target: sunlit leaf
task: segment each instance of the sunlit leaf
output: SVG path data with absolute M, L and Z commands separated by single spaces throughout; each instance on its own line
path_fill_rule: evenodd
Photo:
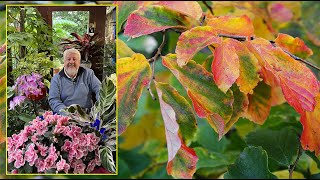
M 142 7 L 130 14 L 127 20 L 127 24 L 125 28 L 124 34 L 133 38 L 149 34 L 170 28 L 174 28 L 187 29 L 191 28 L 193 23 L 189 17 L 185 16 L 178 12 L 172 10 L 166 7 L 157 5 Z
M 278 37 L 275 40 L 276 44 L 287 51 L 301 58 L 306 58 L 312 55 L 313 53 L 313 51 L 309 48 L 308 48 L 304 42 L 304 41 L 299 38 L 298 37 L 294 38 L 292 36 L 285 34 L 279 33 Z
M 173 161 L 168 162 L 167 167 L 168 174 L 173 176 L 174 178 L 178 178 L 191 179 L 196 170 L 196 164 L 198 160 L 198 156 L 197 158 L 195 151 L 193 149 L 189 148 L 183 144 L 181 144 L 181 147 L 177 153 L 176 157 L 172 160 Z
M 249 103 L 248 109 L 244 116 L 245 117 L 254 122 L 258 124 L 263 124 L 267 118 L 269 114 L 271 107 L 271 87 L 263 82 L 260 82 L 256 88 L 255 87 L 254 92 L 251 96 L 251 94 L 248 95 Z
M 118 131 L 121 135 L 125 130 L 131 123 L 134 116 L 136 112 L 138 104 L 138 101 L 141 95 L 143 87 L 147 85 L 150 79 L 151 73 L 151 69 L 149 64 L 145 57 L 141 54 L 135 54 L 131 57 L 118 59 L 117 62 L 117 69 L 118 95 L 117 99 L 118 111 L 118 123 L 119 127 Z
M 117 44 L 118 42 L 117 53 L 117 59 L 119 59 L 125 57 L 131 57 L 134 53 L 131 49 L 131 48 L 126 45 L 122 40 L 118 39 L 116 39 Z
M 194 18 L 194 20 L 199 20 L 202 15 L 202 11 L 201 6 L 197 3 L 199 2 L 193 1 L 188 2 L 184 1 L 160 1 L 156 3 L 154 4 L 156 4 L 168 7 L 169 8 L 182 14 L 184 14 L 190 17 Z
M 205 70 L 201 65 L 197 64 L 193 61 L 189 61 L 189 63 L 183 67 L 179 67 L 176 61 L 177 59 L 176 54 L 169 54 L 162 57 L 162 61 L 163 65 L 170 69 L 175 76 L 184 87 L 188 93 L 188 95 L 193 102 L 193 106 L 198 116 L 203 118 L 207 118 L 211 126 L 219 133 L 220 139 L 223 135 L 225 123 L 229 121 L 231 117 L 232 113 L 232 107 L 233 99 L 232 92 L 228 91 L 225 95 L 214 83 L 212 74 Z
M 259 38 L 254 40 L 247 43 L 248 47 L 255 55 L 264 69 L 261 70 L 265 72 L 263 79 L 268 78 L 267 76 L 274 80 L 276 84 L 280 85 L 281 87 L 285 98 L 290 105 L 294 107 L 297 112 L 302 112 L 305 110 L 309 111 L 313 111 L 315 104 L 315 96 L 319 91 L 319 87 L 318 82 L 315 76 L 311 70 L 302 63 L 297 61 L 292 58 L 278 47 L 274 47 L 269 41 Z
M 218 33 L 219 34 L 234 35 L 245 36 L 249 37 L 254 35 L 254 29 L 253 24 L 250 18 L 246 15 L 243 15 L 239 17 L 227 16 L 218 16 L 220 17 L 214 16 L 208 16 L 207 19 L 207 26 L 212 26 Z
M 214 52 L 214 60 L 211 67 L 215 83 L 225 94 L 232 85 L 238 78 L 240 74 L 240 64 L 238 56 L 235 52 L 235 50 L 232 42 L 237 40 L 227 38 L 229 39 L 224 40 L 222 44 L 217 47 Z
M 300 120 L 303 126 L 303 129 L 300 141 L 301 141 L 302 147 L 306 150 L 315 151 L 316 155 L 320 155 L 320 106 L 320 92 L 316 97 L 316 106 L 313 112 L 305 112 L 301 114 L 301 116 Z
M 236 82 L 240 89 L 240 91 L 246 94 L 252 94 L 253 90 L 262 79 L 260 79 L 259 74 L 261 67 L 258 62 L 257 58 L 254 56 L 244 44 L 238 41 L 234 40 L 232 40 L 232 46 L 234 47 L 235 51 L 238 56 L 240 63 L 240 67 L 239 71 L 240 73 L 239 77 Z
M 179 37 L 176 48 L 177 60 L 178 65 L 181 66 L 185 65 L 188 61 L 192 59 L 195 54 L 207 46 L 211 45 L 211 44 L 216 46 L 222 42 L 222 38 L 218 37 L 216 32 L 213 27 L 207 26 L 198 26 L 182 33 Z

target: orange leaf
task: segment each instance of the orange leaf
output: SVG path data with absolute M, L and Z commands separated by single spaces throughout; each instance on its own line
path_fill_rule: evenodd
M 254 92 L 251 96 L 251 94 L 248 95 L 249 103 L 248 109 L 244 116 L 245 117 L 254 122 L 258 124 L 263 124 L 267 118 L 269 114 L 271 107 L 271 87 L 263 82 L 260 82 L 256 88 L 255 87 Z
M 173 10 L 189 16 L 190 17 L 194 18 L 195 20 L 199 20 L 202 15 L 202 11 L 201 7 L 198 2 L 194 1 L 160 1 L 154 4 L 165 6 Z
M 309 48 L 308 48 L 304 42 L 304 41 L 299 38 L 298 37 L 294 38 L 292 36 L 285 34 L 279 33 L 277 38 L 275 40 L 276 44 L 287 51 L 301 58 L 306 58 L 312 55 L 313 53 L 313 51 Z
M 195 54 L 204 48 L 212 44 L 215 45 L 219 44 L 223 41 L 221 37 L 217 37 L 217 34 L 213 27 L 207 26 L 198 26 L 182 33 L 179 37 L 176 48 L 177 60 L 178 65 L 181 67 L 186 64 L 188 63 L 188 61 L 192 59 Z
M 247 43 L 248 47 L 255 55 L 258 59 L 260 64 L 263 68 L 263 77 L 269 79 L 267 82 L 272 85 L 270 81 L 274 81 L 273 83 L 281 86 L 284 96 L 288 103 L 299 113 L 304 112 L 304 110 L 313 111 L 315 104 L 315 97 L 319 91 L 319 87 L 318 82 L 315 76 L 311 70 L 303 64 L 295 60 L 287 54 L 279 47 L 275 47 L 268 41 L 261 38 L 258 38 Z
M 232 44 L 232 42 L 237 40 L 231 39 L 225 39 L 222 44 L 215 49 L 214 54 L 214 60 L 211 67 L 215 83 L 225 94 L 227 91 L 238 78 L 240 74 L 239 70 L 240 68 L 239 59 Z
M 300 139 L 303 149 L 313 151 L 315 151 L 316 155 L 320 155 L 320 93 L 317 94 L 316 101 L 317 103 L 315 108 L 313 112 L 302 112 L 300 120 L 303 126 L 303 130 L 302 132 L 301 139 Z
M 220 34 L 234 35 L 245 36 L 249 37 L 254 36 L 254 29 L 253 24 L 251 20 L 247 15 L 244 15 L 240 17 L 228 16 L 222 16 L 218 17 L 214 16 L 208 16 L 207 19 L 207 26 L 211 26 Z

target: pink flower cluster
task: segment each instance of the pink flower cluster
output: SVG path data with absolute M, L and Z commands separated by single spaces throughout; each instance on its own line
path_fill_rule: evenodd
M 38 117 L 32 121 L 18 134 L 15 134 L 8 138 L 8 163 L 13 163 L 13 165 L 16 169 L 23 167 L 27 162 L 31 166 L 35 166 L 38 172 L 44 172 L 53 170 L 57 173 L 61 172 L 70 173 L 70 172 L 82 174 L 92 172 L 97 166 L 101 166 L 98 149 L 99 147 L 100 138 L 96 136 L 94 132 L 82 132 L 82 128 L 77 126 L 69 121 L 69 117 L 55 114 L 49 111 L 46 111 L 43 116 L 43 120 Z M 15 168 L 12 172 L 16 172 Z M 90 158 L 88 155 L 90 152 Z
M 31 95 L 38 96 L 38 95 L 42 95 L 42 88 L 44 88 L 45 87 L 43 82 L 42 81 L 42 77 L 41 75 L 36 73 L 32 73 L 31 75 L 23 75 L 17 78 L 15 85 L 12 88 L 16 90 L 16 92 L 17 96 L 11 101 L 10 100 L 10 106 L 9 110 L 13 110 L 16 106 L 22 105 L 20 104 L 23 103 L 25 99 Z

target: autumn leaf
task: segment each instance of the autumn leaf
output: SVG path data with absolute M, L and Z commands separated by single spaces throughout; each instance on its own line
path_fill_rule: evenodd
M 196 120 L 193 113 L 191 106 L 185 98 L 178 93 L 174 88 L 167 84 L 155 81 L 157 91 L 159 96 L 160 106 L 163 117 L 166 127 L 168 133 L 175 132 L 168 129 L 170 128 L 178 126 L 176 130 L 176 136 L 178 136 L 178 129 L 183 140 L 188 145 L 196 133 Z
M 232 42 L 237 40 L 229 39 L 225 39 L 222 44 L 215 49 L 214 54 L 214 60 L 211 67 L 215 83 L 225 94 L 232 85 L 238 78 L 240 74 L 240 64 L 238 56 L 235 52 L 235 50 L 232 44 Z
M 191 60 L 188 64 L 180 68 L 177 63 L 177 58 L 175 54 L 169 54 L 162 57 L 162 61 L 163 65 L 171 70 L 171 71 L 187 91 L 188 95 L 193 102 L 193 106 L 198 116 L 202 118 L 207 118 L 211 126 L 219 133 L 220 139 L 223 135 L 225 123 L 229 121 L 232 115 L 232 107 L 233 99 L 232 92 L 228 91 L 225 95 L 214 83 L 213 79 L 213 75 L 207 71 L 200 65 Z M 221 126 L 221 119 L 224 121 Z M 211 122 L 211 120 L 214 121 L 216 120 L 216 122 Z
M 226 92 L 232 85 L 235 81 L 240 88 L 240 91 L 246 94 L 250 93 L 251 94 L 253 93 L 253 89 L 257 86 L 258 82 L 261 80 L 259 76 L 259 72 L 261 68 L 256 58 L 248 49 L 245 45 L 238 41 L 234 39 L 228 39 L 230 38 L 224 40 L 222 44 L 215 49 L 214 54 L 214 60 L 211 67 L 215 82 L 222 91 Z
M 318 82 L 315 76 L 311 70 L 303 64 L 295 60 L 287 54 L 279 47 L 275 47 L 268 41 L 261 38 L 256 39 L 246 43 L 251 52 L 253 52 L 259 61 L 259 64 L 264 68 L 262 69 L 264 81 L 269 82 L 265 79 L 272 79 L 276 85 L 280 85 L 285 98 L 290 105 L 295 108 L 296 112 L 313 111 L 315 104 L 315 96 L 318 94 L 319 90 Z
M 248 95 L 249 103 L 248 109 L 246 113 L 245 112 L 244 117 L 248 118 L 249 120 L 261 125 L 262 124 L 264 123 L 268 116 L 271 108 L 271 87 L 263 82 L 260 82 L 256 88 L 255 87 L 254 92 L 251 96 L 251 94 Z
M 280 47 L 293 54 L 303 59 L 308 57 L 312 55 L 313 53 L 313 51 L 309 48 L 308 48 L 304 42 L 304 41 L 299 38 L 298 37 L 294 38 L 292 36 L 285 34 L 279 33 L 278 37 L 275 40 L 276 44 Z
M 192 178 L 194 172 L 195 172 L 197 157 L 194 152 L 193 149 L 186 147 L 185 142 L 190 143 L 192 139 L 196 132 L 196 121 L 191 106 L 185 98 L 180 95 L 174 88 L 167 84 L 158 82 L 155 81 L 156 87 L 158 93 L 160 104 L 161 111 L 165 126 L 165 130 L 167 143 L 168 153 L 168 164 L 167 169 L 169 174 L 171 174 L 176 178 Z M 181 166 L 180 162 L 187 162 L 195 165 L 189 167 Z
M 118 46 L 117 47 L 118 51 L 117 49 L 117 59 L 119 59 L 125 57 L 130 57 L 136 52 L 131 51 L 133 50 L 127 46 L 122 40 L 118 39 L 116 39 L 116 42 Z
M 158 5 L 151 5 L 153 6 L 142 7 L 130 14 L 127 20 L 127 24 L 125 28 L 124 33 L 126 36 L 130 36 L 131 38 L 135 38 L 140 36 L 149 34 L 170 28 L 185 29 L 189 29 L 194 25 L 194 21 L 190 18 L 176 11 L 174 11 L 166 7 Z
M 150 79 L 151 75 L 151 69 L 149 64 L 145 57 L 141 54 L 135 54 L 131 57 L 123 58 L 117 60 L 117 79 L 118 85 L 117 83 L 118 90 L 117 105 L 119 106 L 118 110 L 119 130 L 118 128 L 119 135 L 122 134 L 131 123 L 136 112 L 137 111 L 138 101 L 141 95 L 143 87 L 147 85 Z
M 117 4 L 118 12 L 119 12 L 117 18 L 118 16 L 118 22 L 117 31 L 118 33 L 123 24 L 131 13 L 135 10 L 139 8 L 140 5 L 142 5 L 142 2 L 136 1 L 115 1 L 114 4 Z
M 177 55 L 177 62 L 180 67 L 181 67 L 189 62 L 188 61 L 192 59 L 195 54 L 204 48 L 210 45 L 212 45 L 217 46 L 217 45 L 222 43 L 222 39 L 221 37 L 217 37 L 217 32 L 213 30 L 215 29 L 213 27 L 207 26 L 198 26 L 182 33 L 179 37 L 175 51 Z
M 285 7 L 283 3 L 279 2 L 280 3 L 273 3 L 268 6 L 268 11 L 272 19 L 282 23 L 290 21 L 293 17 L 293 13 L 290 9 Z
M 181 144 L 181 147 L 177 153 L 176 157 L 172 160 L 173 161 L 168 162 L 167 167 L 168 174 L 173 176 L 174 178 L 178 178 L 191 179 L 196 170 L 196 164 L 198 160 L 198 156 L 197 158 L 195 151 L 193 149 L 189 148 L 183 144 Z
M 217 17 L 217 16 L 208 15 L 206 20 L 207 24 L 205 25 L 210 26 L 212 26 L 217 33 L 220 34 L 232 35 L 245 36 L 249 37 L 254 36 L 254 29 L 253 24 L 251 20 L 247 15 L 243 15 L 239 17 L 229 16 L 221 16 Z
M 235 84 L 233 84 L 231 88 L 234 98 L 233 107 L 233 111 L 231 119 L 226 123 L 225 132 L 223 133 L 226 133 L 232 128 L 233 124 L 237 122 L 240 117 L 244 116 L 248 108 L 249 103 L 248 96 L 240 91 L 239 87 Z
M 313 112 L 305 112 L 301 113 L 301 115 L 300 120 L 303 126 L 303 129 L 302 134 L 300 139 L 302 147 L 306 150 L 315 151 L 316 155 L 320 155 L 320 106 L 320 92 L 316 97 L 316 106 Z
M 193 18 L 194 20 L 198 20 L 200 19 L 202 15 L 202 11 L 201 7 L 198 2 L 194 1 L 188 1 L 190 2 L 182 1 L 159 1 L 154 4 L 156 5 L 161 5 L 169 8 L 182 14 L 184 14 L 188 16 Z

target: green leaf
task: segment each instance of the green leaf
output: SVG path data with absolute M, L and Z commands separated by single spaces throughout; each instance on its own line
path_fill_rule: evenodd
M 114 159 L 113 161 L 113 157 L 112 150 L 110 149 L 111 148 L 107 146 L 103 148 L 104 149 L 99 150 L 99 154 L 101 159 L 101 163 L 104 168 L 106 168 L 109 172 L 116 173 L 116 169 Z
M 246 147 L 234 164 L 229 167 L 228 170 L 224 176 L 225 179 L 253 179 L 251 178 L 258 179 L 276 179 L 277 177 L 270 172 L 268 168 L 268 156 L 265 150 L 264 150 L 260 147 Z
M 116 1 L 116 3 L 118 6 L 118 17 L 117 15 L 118 20 L 117 33 L 120 31 L 123 24 L 127 19 L 130 14 L 135 10 L 138 9 L 139 5 L 141 5 L 141 2 L 135 1 Z
M 19 119 L 27 123 L 31 121 L 37 117 L 35 115 L 31 115 L 24 113 L 20 113 L 18 116 Z
M 269 157 L 283 165 L 288 166 L 292 164 L 297 153 L 299 146 L 299 142 L 297 134 L 289 128 L 284 128 L 286 129 L 278 130 L 273 130 L 265 129 L 257 130 L 256 132 L 252 132 L 247 135 L 245 140 L 248 145 L 256 146 L 260 146 L 267 151 Z

